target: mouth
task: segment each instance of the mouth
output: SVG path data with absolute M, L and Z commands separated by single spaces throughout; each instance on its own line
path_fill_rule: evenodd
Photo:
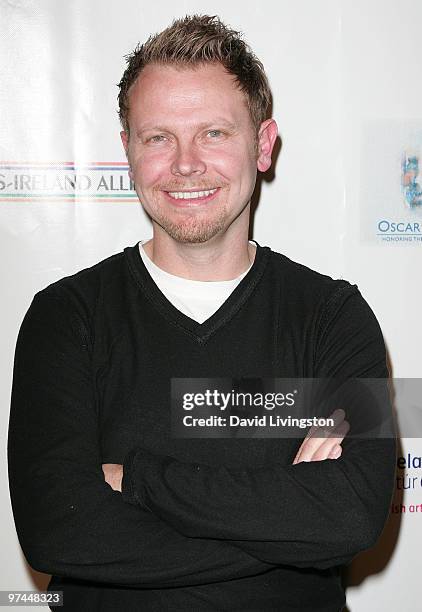
M 215 198 L 220 190 L 220 188 L 214 188 L 206 190 L 194 190 L 172 191 L 164 191 L 165 197 L 177 206 L 197 206 L 210 201 Z

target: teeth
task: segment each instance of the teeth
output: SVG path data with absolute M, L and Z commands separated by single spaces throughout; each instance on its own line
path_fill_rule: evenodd
M 193 199 L 205 197 L 216 192 L 217 190 L 216 188 L 210 190 L 194 192 L 168 192 L 170 196 L 176 199 Z

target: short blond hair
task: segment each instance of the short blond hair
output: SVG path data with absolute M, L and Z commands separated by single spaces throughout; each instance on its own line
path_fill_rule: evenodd
M 227 27 L 217 16 L 199 15 L 194 14 L 173 21 L 172 25 L 161 32 L 151 36 L 143 45 L 139 44 L 132 53 L 126 56 L 127 67 L 119 84 L 119 119 L 124 130 L 129 134 L 129 91 L 145 66 L 150 64 L 173 65 L 179 67 L 192 67 L 207 63 L 221 63 L 228 72 L 234 76 L 240 89 L 244 93 L 253 126 L 257 135 L 260 125 L 269 115 L 271 103 L 271 93 L 268 81 L 262 64 L 242 38 L 242 34 Z

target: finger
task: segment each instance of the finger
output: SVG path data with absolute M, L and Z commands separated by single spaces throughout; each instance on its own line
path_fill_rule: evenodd
M 340 444 L 343 440 L 350 428 L 348 421 L 343 421 L 328 434 L 326 433 L 325 437 L 312 437 L 307 439 L 303 442 L 295 459 L 294 464 L 304 461 L 307 462 L 315 460 L 322 460 L 327 458 L 331 450 L 336 444 Z
M 337 426 L 329 431 L 325 429 L 319 428 L 319 432 L 320 436 L 314 435 L 304 440 L 296 456 L 294 463 L 297 463 L 301 461 L 311 461 L 313 456 L 318 450 L 322 446 L 329 440 L 333 438 L 337 438 L 339 443 L 345 437 L 350 427 L 347 421 L 343 421 Z M 329 449 L 336 443 L 331 441 L 328 445 Z M 326 444 L 325 448 L 327 448 Z
M 322 442 L 320 441 L 327 438 L 329 434 L 327 431 L 334 430 L 341 425 L 345 418 L 345 411 L 342 409 L 337 409 L 329 416 L 334 420 L 334 425 L 330 427 L 312 426 L 305 437 L 297 453 L 293 462 L 293 465 L 303 460 L 311 460 L 312 455 L 318 448 Z M 302 457 L 304 450 L 306 450 L 306 459 Z M 312 439 L 311 443 L 307 442 Z
M 340 446 L 350 428 L 349 422 L 345 421 L 335 430 L 334 433 L 324 440 L 324 441 L 317 449 L 313 454 L 310 460 L 313 461 L 319 461 L 324 460 L 330 457 L 331 452 L 338 446 Z
M 312 425 L 305 437 L 296 454 L 296 456 L 293 461 L 293 466 L 301 460 L 302 453 L 307 444 L 308 440 L 313 437 L 317 437 L 318 431 L 321 431 L 321 428 L 316 425 Z M 344 419 L 344 410 L 339 409 L 333 412 L 330 416 L 334 418 L 336 424 L 336 419 L 341 419 L 342 415 Z
M 328 459 L 338 459 L 341 455 L 343 450 L 341 445 L 336 445 L 329 454 Z

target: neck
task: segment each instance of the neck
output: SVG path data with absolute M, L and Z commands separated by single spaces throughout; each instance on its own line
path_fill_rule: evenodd
M 254 261 L 256 250 L 254 245 L 249 244 L 247 234 L 235 240 L 226 235 L 216 236 L 205 243 L 180 243 L 171 238 L 167 233 L 154 231 L 153 238 L 143 245 L 145 252 L 154 263 L 163 270 L 171 274 L 192 280 L 211 281 L 221 281 L 234 279 L 248 269 Z

